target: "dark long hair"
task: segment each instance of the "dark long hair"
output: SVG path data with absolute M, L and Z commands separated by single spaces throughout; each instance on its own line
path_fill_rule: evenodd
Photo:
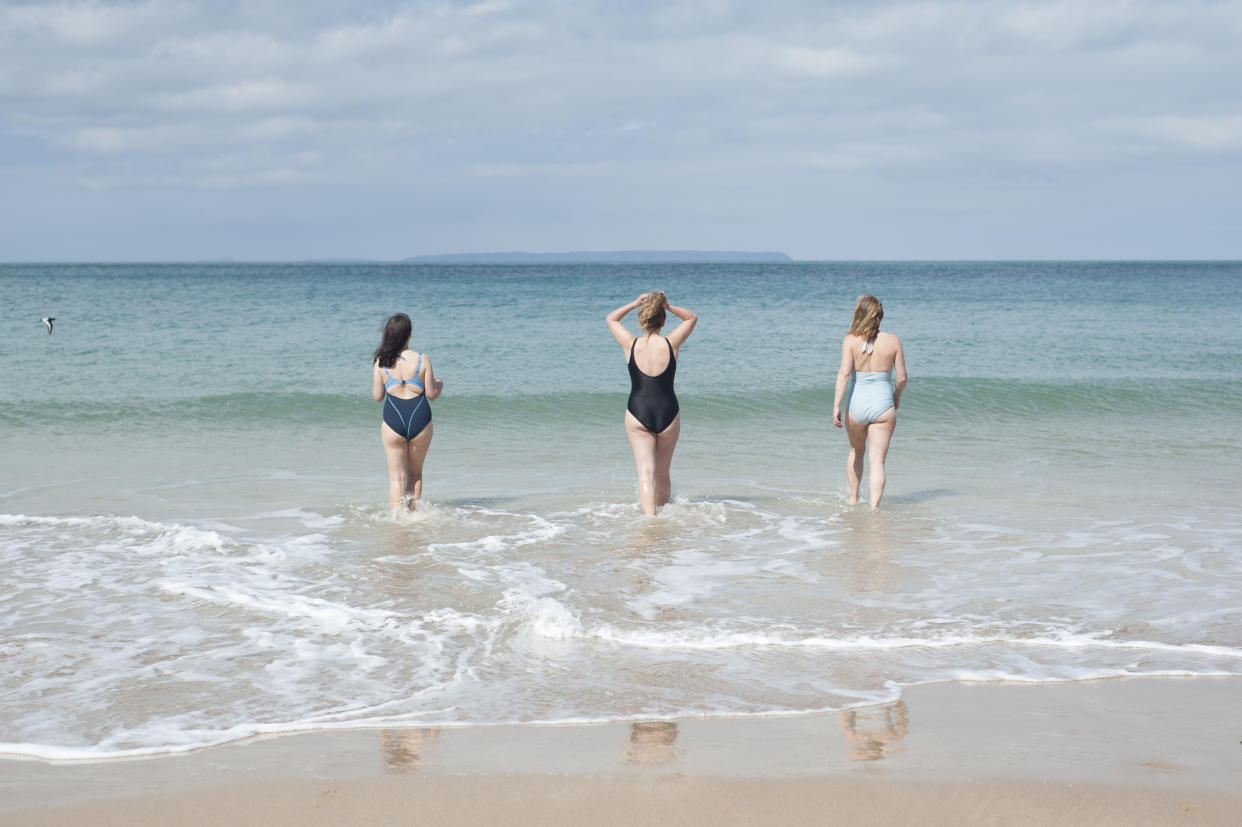
M 373 357 L 381 368 L 391 368 L 399 356 L 409 343 L 412 332 L 412 325 L 410 317 L 404 313 L 397 313 L 390 316 L 385 324 L 380 345 L 375 352 Z

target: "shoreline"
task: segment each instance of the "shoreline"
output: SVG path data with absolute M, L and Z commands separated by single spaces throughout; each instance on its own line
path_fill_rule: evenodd
M 1242 677 L 1134 677 L 1050 684 L 944 683 L 907 688 L 899 702 L 833 713 L 748 718 L 704 718 L 597 724 L 358 729 L 260 736 L 211 748 L 157 757 L 52 763 L 24 758 L 0 759 L 0 825 L 185 823 L 286 824 L 376 823 L 414 818 L 436 824 L 581 822 L 586 823 L 822 823 L 826 812 L 852 823 L 963 823 L 1234 824 L 1242 805 L 1237 779 L 1242 776 Z

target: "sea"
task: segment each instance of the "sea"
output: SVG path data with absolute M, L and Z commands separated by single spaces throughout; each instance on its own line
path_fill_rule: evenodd
M 937 682 L 1062 682 L 1130 676 L 1242 676 L 1242 262 L 842 262 L 462 264 L 358 263 L 0 264 L 0 754 L 49 760 L 102 759 L 180 752 L 264 734 L 306 730 L 659 720 L 691 717 L 794 715 L 896 702 L 908 687 Z M 674 500 L 651 518 L 640 513 L 623 416 L 629 384 L 623 354 L 603 322 L 608 312 L 653 288 L 700 315 L 676 371 L 683 426 L 673 465 Z M 830 422 L 840 347 L 856 298 L 865 291 L 884 302 L 884 329 L 902 337 L 910 376 L 889 456 L 887 492 L 878 512 L 846 502 L 846 436 Z M 413 348 L 428 353 L 444 383 L 418 511 L 390 512 L 378 404 L 371 399 L 371 361 L 385 317 L 400 310 L 414 318 Z

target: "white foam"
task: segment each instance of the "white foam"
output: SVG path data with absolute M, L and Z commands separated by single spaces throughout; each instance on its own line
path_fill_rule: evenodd
M 638 706 L 653 716 L 790 714 L 894 698 L 902 686 L 949 680 L 1063 681 L 1117 676 L 1242 674 L 1242 611 L 1236 606 L 1242 563 L 1230 523 L 1124 520 L 1004 525 L 1001 518 L 955 520 L 894 513 L 838 517 L 807 505 L 682 498 L 648 521 L 632 502 L 595 502 L 545 514 L 533 510 L 431 505 L 416 518 L 391 520 L 382 506 L 342 507 L 340 522 L 301 508 L 263 511 L 235 527 L 223 521 L 167 522 L 113 515 L 0 515 L 0 558 L 11 591 L 0 625 L 3 750 L 55 760 L 179 751 L 254 735 L 308 728 L 627 719 Z M 117 716 L 118 706 L 144 714 Z
M 259 512 L 252 515 L 252 519 L 295 519 L 310 528 L 321 529 L 336 527 L 345 524 L 345 518 L 338 515 L 325 515 L 299 508 L 288 508 L 273 511 Z
M 525 633 L 534 639 L 560 640 L 581 639 L 583 635 L 583 627 L 579 618 L 565 605 L 550 597 L 534 597 L 525 593 L 514 591 L 507 591 L 501 605 L 505 611 L 523 616 L 521 625 Z

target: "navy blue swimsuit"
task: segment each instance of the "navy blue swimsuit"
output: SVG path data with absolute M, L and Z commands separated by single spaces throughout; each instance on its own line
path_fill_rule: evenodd
M 407 380 L 399 380 L 392 376 L 386 368 L 382 368 L 388 380 L 385 384 L 385 400 L 383 416 L 383 422 L 408 441 L 418 436 L 432 421 L 431 408 L 425 396 L 425 384 L 419 378 L 423 356 L 420 354 L 414 377 Z M 391 396 L 386 392 L 394 385 L 411 385 L 424 391 L 424 393 L 409 399 Z

